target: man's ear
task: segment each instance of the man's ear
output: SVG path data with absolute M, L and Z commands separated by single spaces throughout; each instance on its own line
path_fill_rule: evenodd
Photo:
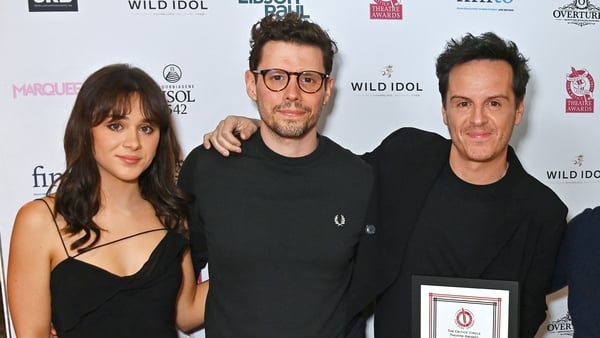
M 519 125 L 523 117 L 524 113 L 524 98 L 518 105 L 516 109 L 515 116 L 515 121 L 514 125 Z
M 256 75 L 249 70 L 248 69 L 245 73 L 245 79 L 247 95 L 253 100 L 256 101 L 257 99 L 257 80 Z
M 323 105 L 326 105 L 328 102 L 331 96 L 332 89 L 334 84 L 334 79 L 333 77 L 329 77 L 324 85 L 325 87 L 325 89 L 323 101 Z
M 448 122 L 446 109 L 444 105 L 443 104 L 441 110 L 443 118 L 443 123 L 446 125 L 448 125 Z

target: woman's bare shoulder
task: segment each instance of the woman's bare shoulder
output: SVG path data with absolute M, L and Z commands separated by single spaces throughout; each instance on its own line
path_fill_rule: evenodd
M 32 231 L 35 233 L 46 233 L 46 231 L 51 230 L 56 231 L 55 222 L 56 221 L 52 211 L 54 206 L 54 198 L 50 197 L 45 197 L 42 199 L 38 199 L 30 201 L 21 206 L 17 213 L 14 224 L 15 230 L 21 230 Z

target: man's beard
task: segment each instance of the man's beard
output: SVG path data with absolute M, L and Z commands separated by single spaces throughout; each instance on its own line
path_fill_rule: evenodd
M 317 121 L 313 119 L 310 108 L 299 104 L 288 103 L 274 107 L 273 111 L 275 112 L 280 110 L 289 108 L 293 106 L 296 109 L 298 109 L 304 112 L 308 118 L 302 121 L 296 120 L 284 120 L 286 119 L 278 120 L 274 119 L 265 124 L 277 135 L 284 138 L 300 138 L 304 136 L 315 127 Z M 276 112 L 271 115 L 276 117 Z

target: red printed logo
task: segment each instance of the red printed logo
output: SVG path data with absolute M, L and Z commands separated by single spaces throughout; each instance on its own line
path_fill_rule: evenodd
M 456 313 L 455 318 L 455 322 L 459 328 L 463 329 L 467 329 L 473 326 L 474 322 L 474 317 L 472 312 L 467 309 L 462 308 Z
M 566 98 L 566 113 L 594 113 L 594 105 L 593 92 L 595 88 L 594 80 L 591 74 L 585 69 L 576 69 L 571 66 L 571 72 L 566 75 L 566 90 L 570 98 Z
M 370 19 L 379 20 L 402 20 L 403 16 L 402 5 L 399 0 L 374 0 L 375 4 L 370 4 Z

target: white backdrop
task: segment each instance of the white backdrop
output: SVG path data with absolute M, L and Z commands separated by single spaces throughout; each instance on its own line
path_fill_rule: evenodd
M 159 81 L 171 103 L 185 153 L 201 142 L 202 135 L 227 114 L 257 115 L 255 108 L 245 93 L 243 73 L 247 67 L 249 31 L 251 25 L 268 13 L 292 10 L 301 12 L 326 28 L 339 45 L 340 51 L 334 69 L 335 84 L 334 99 L 320 125 L 322 132 L 358 154 L 373 149 L 390 132 L 402 126 L 415 126 L 448 135 L 441 119 L 440 101 L 434 69 L 435 59 L 449 38 L 492 31 L 515 42 L 529 59 L 533 74 L 527 92 L 525 121 L 516 129 L 512 143 L 528 171 L 556 191 L 569 207 L 571 217 L 588 207 L 600 204 L 599 112 L 593 99 L 595 79 L 600 78 L 600 8 L 600 0 L 439 0 L 435 1 L 329 0 L 12 0 L 0 2 L 0 64 L 4 65 L 0 85 L 0 105 L 4 123 L 0 124 L 1 193 L 0 232 L 6 263 L 12 222 L 20 204 L 44 194 L 53 177 L 64 169 L 62 142 L 64 126 L 80 84 L 93 71 L 109 63 L 126 62 L 141 67 Z M 550 316 L 538 336 L 571 335 L 564 297 L 566 289 L 549 298 Z M 170 69 L 181 76 L 176 82 L 163 76 Z M 572 73 L 580 82 L 568 81 Z M 576 84 L 588 94 L 576 90 Z M 204 337 L 201 331 L 194 337 Z

